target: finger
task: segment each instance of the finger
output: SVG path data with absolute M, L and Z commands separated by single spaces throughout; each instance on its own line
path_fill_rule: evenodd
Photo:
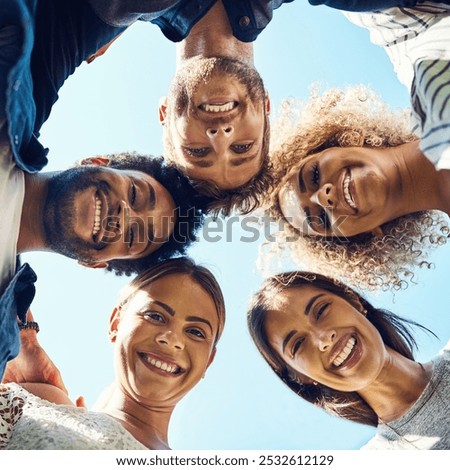
M 87 409 L 87 408 L 84 397 L 82 396 L 78 396 L 75 401 L 76 406 L 82 408 Z

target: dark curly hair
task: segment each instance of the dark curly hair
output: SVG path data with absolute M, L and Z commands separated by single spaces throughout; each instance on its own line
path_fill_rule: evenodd
M 162 157 L 156 157 L 141 154 L 125 152 L 101 156 L 110 159 L 109 164 L 110 168 L 139 171 L 149 174 L 165 187 L 174 200 L 176 209 L 176 222 L 173 232 L 165 243 L 155 251 L 141 259 L 117 259 L 109 261 L 107 270 L 112 271 L 117 275 L 127 275 L 138 274 L 155 264 L 168 259 L 184 255 L 192 242 L 197 241 L 196 235 L 204 221 L 207 207 L 210 202 L 209 198 L 200 195 L 180 171 L 166 163 Z

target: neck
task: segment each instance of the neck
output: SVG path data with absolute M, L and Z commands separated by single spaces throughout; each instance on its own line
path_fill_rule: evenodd
M 146 447 L 153 450 L 165 450 L 170 449 L 168 442 L 168 430 L 171 416 L 174 410 L 174 406 L 163 407 L 150 405 L 139 402 L 122 392 L 117 386 L 113 386 L 112 391 L 108 392 L 108 397 L 96 411 L 100 411 L 108 414 L 114 418 L 131 434 Z
M 419 141 L 415 141 L 393 148 L 395 161 L 398 166 L 400 174 L 400 186 L 402 206 L 398 215 L 403 215 L 415 212 L 429 210 L 440 210 L 450 214 L 450 171 L 438 171 L 435 167 L 421 151 L 419 148 Z
M 245 43 L 240 41 L 234 36 L 221 0 L 218 0 L 203 18 L 199 22 L 194 25 L 189 34 L 184 40 L 177 44 L 177 68 L 180 68 L 187 59 L 197 56 L 206 58 L 213 57 L 224 57 L 237 59 L 253 66 L 253 47 L 252 43 Z
M 17 252 L 20 253 L 31 251 L 47 250 L 45 239 L 44 220 L 43 216 L 48 186 L 48 182 L 52 173 L 43 173 L 35 175 L 25 174 L 25 194 L 21 217 L 19 236 L 17 246 Z
M 387 422 L 397 419 L 404 415 L 414 404 L 423 392 L 430 380 L 432 372 L 432 364 L 430 363 L 423 365 L 406 358 L 395 351 L 387 347 L 388 353 L 385 364 L 377 379 L 367 387 L 358 392 L 365 401 L 370 405 L 381 421 Z

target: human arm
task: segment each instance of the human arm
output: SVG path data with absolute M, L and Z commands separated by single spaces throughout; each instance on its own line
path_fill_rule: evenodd
M 414 78 L 411 90 L 411 100 L 416 129 L 421 138 L 420 147 L 429 160 L 433 162 L 438 169 L 450 169 L 450 60 L 424 60 L 414 66 Z
M 40 383 L 53 385 L 61 390 L 67 395 L 68 393 L 58 369 L 39 343 L 37 336 L 37 331 L 34 329 L 20 329 L 21 346 L 19 355 L 7 364 L 2 381 L 4 383 L 8 382 L 23 383 Z M 32 313 L 28 309 L 27 316 L 27 322 L 34 321 Z

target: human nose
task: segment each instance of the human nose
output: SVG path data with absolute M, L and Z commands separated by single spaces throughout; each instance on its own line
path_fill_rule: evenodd
M 336 334 L 334 330 L 326 330 L 324 331 L 318 332 L 317 337 L 317 344 L 320 351 L 323 352 L 327 351 L 333 344 L 336 337 Z
M 326 183 L 321 186 L 316 192 L 311 195 L 311 201 L 319 205 L 324 208 L 331 208 L 335 207 L 335 190 L 334 186 L 330 183 Z
M 234 133 L 234 127 L 230 124 L 221 124 L 223 125 L 207 127 L 206 132 L 207 137 L 212 138 L 217 138 L 221 136 L 221 135 L 229 137 L 230 136 Z
M 181 336 L 172 330 L 167 330 L 158 334 L 156 340 L 158 344 L 166 346 L 172 349 L 183 350 L 184 348 L 184 342 L 182 341 Z

